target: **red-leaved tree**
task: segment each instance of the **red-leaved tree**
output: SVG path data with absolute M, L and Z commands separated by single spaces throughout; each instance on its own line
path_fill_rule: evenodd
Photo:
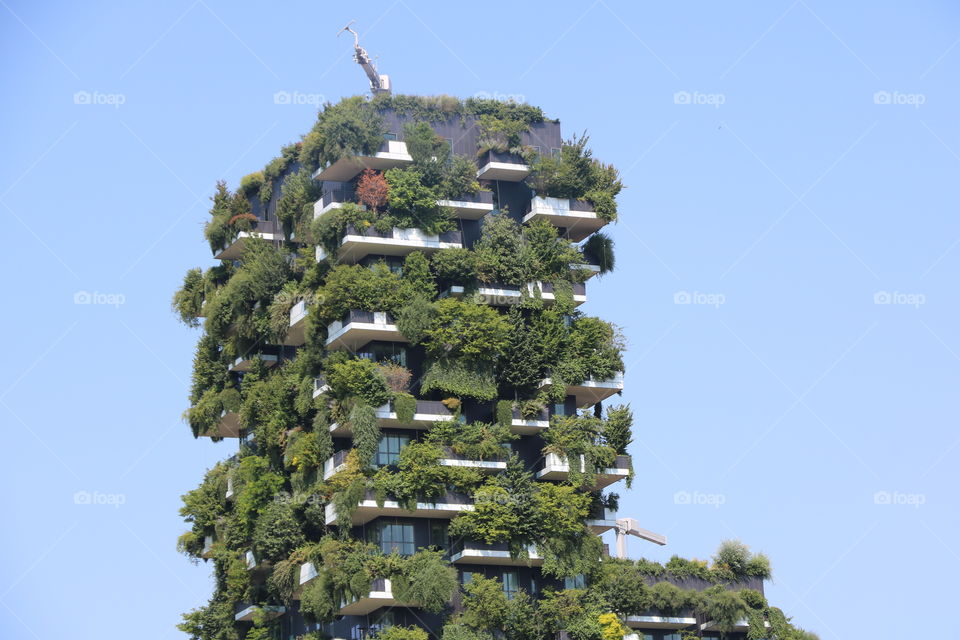
M 370 169 L 365 169 L 358 181 L 356 191 L 357 197 L 360 203 L 366 206 L 374 212 L 378 212 L 386 205 L 389 191 L 389 186 L 386 180 L 382 174 Z

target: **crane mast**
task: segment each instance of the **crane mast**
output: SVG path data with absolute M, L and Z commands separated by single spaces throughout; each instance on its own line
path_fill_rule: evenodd
M 366 50 L 359 45 L 359 34 L 350 27 L 355 21 L 354 19 L 338 33 L 338 36 L 346 31 L 354 35 L 354 61 L 358 63 L 363 69 L 369 80 L 371 93 L 375 96 L 381 94 L 391 94 L 391 88 L 389 76 L 378 74 L 377 69 Z

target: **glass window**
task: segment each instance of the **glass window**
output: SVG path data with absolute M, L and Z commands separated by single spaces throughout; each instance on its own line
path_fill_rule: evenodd
M 516 571 L 504 571 L 502 577 L 502 584 L 503 590 L 509 600 L 513 599 L 519 590 L 518 583 L 518 576 Z
M 369 630 L 371 634 L 377 633 L 395 624 L 394 612 L 391 610 L 386 610 L 377 614 L 371 615 L 371 621 Z
M 433 521 L 430 526 L 430 540 L 429 544 L 444 550 L 445 551 L 449 551 L 449 542 L 446 522 L 439 522 Z
M 468 585 L 472 583 L 473 573 L 465 571 L 460 573 L 461 584 Z
M 405 556 L 413 555 L 415 550 L 414 535 L 414 525 L 401 521 L 378 522 L 375 531 L 375 541 L 380 547 L 384 554 L 398 553 Z
M 559 158 L 561 154 L 561 150 L 558 148 L 551 148 L 551 153 L 552 157 L 557 158 Z
M 582 573 L 574 576 L 565 578 L 564 581 L 564 589 L 584 589 L 586 586 L 585 577 Z
M 397 140 L 398 138 L 397 134 L 393 132 L 388 132 L 384 133 L 384 139 L 389 140 Z
M 409 443 L 409 436 L 403 435 L 385 435 L 381 437 L 378 447 L 375 464 L 379 467 L 395 464 L 399 459 L 400 451 L 405 445 Z

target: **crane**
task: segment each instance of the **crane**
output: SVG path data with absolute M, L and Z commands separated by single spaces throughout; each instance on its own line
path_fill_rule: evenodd
M 371 93 L 375 96 L 381 94 L 391 94 L 391 88 L 389 76 L 378 74 L 376 67 L 368 54 L 359 44 L 359 34 L 350 27 L 356 20 L 351 20 L 345 27 L 338 32 L 338 36 L 344 32 L 348 32 L 353 34 L 355 39 L 354 48 L 354 61 L 361 65 L 369 80 Z
M 617 557 L 622 559 L 627 557 L 626 544 L 626 536 L 631 535 L 662 546 L 667 544 L 667 540 L 664 535 L 655 533 L 639 527 L 638 521 L 632 518 L 622 518 L 616 520 L 616 549 Z

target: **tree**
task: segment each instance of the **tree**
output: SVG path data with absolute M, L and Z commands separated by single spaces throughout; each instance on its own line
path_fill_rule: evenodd
M 358 180 L 356 188 L 356 195 L 360 203 L 366 206 L 374 212 L 379 212 L 382 208 L 386 206 L 389 196 L 389 186 L 382 174 L 370 169 L 365 169 Z

